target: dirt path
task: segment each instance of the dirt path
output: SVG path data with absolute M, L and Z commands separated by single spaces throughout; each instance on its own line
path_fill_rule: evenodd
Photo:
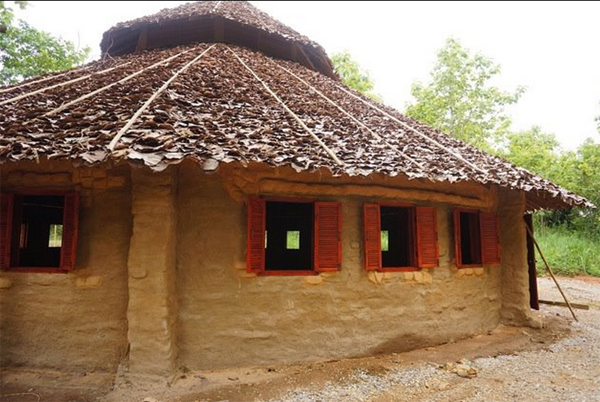
M 304 402 L 354 401 L 358 402 L 427 401 L 600 401 L 600 278 L 560 278 L 560 283 L 572 302 L 590 305 L 590 310 L 575 310 L 580 322 L 573 322 L 567 308 L 541 305 L 545 328 L 541 330 L 501 326 L 490 333 L 451 344 L 404 353 L 318 363 L 229 370 L 183 373 L 168 387 L 157 383 L 133 389 L 129 383 L 123 383 L 102 398 L 110 385 L 104 378 L 69 379 L 73 384 L 54 389 L 43 376 L 36 383 L 33 372 L 4 372 L 0 402 L 91 402 L 97 400 L 103 402 L 203 402 L 207 401 Z M 562 297 L 548 278 L 540 278 L 538 282 L 541 299 L 560 301 Z M 15 396 L 19 391 L 30 395 Z M 89 385 L 98 380 L 95 388 Z

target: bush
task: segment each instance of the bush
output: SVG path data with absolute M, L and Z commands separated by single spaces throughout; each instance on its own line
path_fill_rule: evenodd
M 535 237 L 553 272 L 560 275 L 587 275 L 600 276 L 600 240 L 592 236 L 586 236 L 580 232 L 570 231 L 565 226 L 547 227 L 536 227 Z M 536 263 L 538 274 L 543 275 L 548 275 L 547 270 L 542 259 L 536 251 Z

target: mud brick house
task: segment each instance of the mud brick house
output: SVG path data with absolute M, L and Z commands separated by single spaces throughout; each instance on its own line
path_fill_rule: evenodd
M 527 171 L 474 148 L 366 98 L 341 85 L 323 48 L 245 2 L 198 2 L 114 26 L 103 35 L 103 59 L 75 69 L 0 88 L 0 158 L 1 166 L 0 250 L 1 366 L 116 371 L 120 364 L 133 376 L 169 376 L 179 368 L 205 369 L 349 357 L 437 344 L 492 330 L 500 323 L 537 325 L 531 307 L 524 214 L 528 211 L 590 205 L 586 200 Z

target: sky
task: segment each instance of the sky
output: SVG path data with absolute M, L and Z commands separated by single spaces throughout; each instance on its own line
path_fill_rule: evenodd
M 254 5 L 285 24 L 322 45 L 329 55 L 346 50 L 368 72 L 375 84 L 375 92 L 381 95 L 385 103 L 401 111 L 413 100 L 410 92 L 413 82 L 427 83 L 438 53 L 448 37 L 454 37 L 473 53 L 480 53 L 498 63 L 502 69 L 494 84 L 504 91 L 513 91 L 520 85 L 527 89 L 518 103 L 507 109 L 512 118 L 514 131 L 525 130 L 535 125 L 540 126 L 543 132 L 555 134 L 564 149 L 574 150 L 588 137 L 600 142 L 594 118 L 600 114 L 600 2 L 524 2 L 442 2 L 312 1 L 251 1 Z M 17 15 L 33 26 L 92 49 L 92 60 L 100 57 L 99 46 L 103 33 L 118 22 L 133 19 L 184 3 L 179 1 L 137 1 L 93 2 L 31 1 L 29 7 Z

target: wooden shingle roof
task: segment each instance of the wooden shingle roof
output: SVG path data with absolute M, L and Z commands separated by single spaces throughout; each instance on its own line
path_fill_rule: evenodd
M 71 160 L 90 165 L 96 165 L 111 160 L 142 164 L 158 172 L 185 159 L 195 160 L 207 170 L 213 170 L 221 163 L 260 163 L 272 166 L 290 166 L 298 171 L 328 169 L 333 175 L 368 176 L 375 173 L 441 182 L 471 181 L 483 184 L 491 184 L 526 192 L 529 209 L 592 206 L 587 200 L 515 165 L 486 153 L 370 100 L 342 85 L 339 81 L 293 61 L 270 57 L 258 50 L 222 43 L 199 43 L 109 57 L 63 73 L 50 75 L 0 89 L 0 163 L 43 158 Z
M 306 67 L 322 73 L 332 78 L 336 78 L 332 64 L 323 48 L 317 43 L 302 35 L 245 1 L 200 1 L 162 10 L 155 14 L 118 24 L 104 33 L 101 45 L 102 54 L 108 53 L 113 56 L 126 54 L 142 50 L 169 47 L 186 44 L 197 43 L 219 42 L 238 45 L 254 49 L 271 56 L 298 62 Z

